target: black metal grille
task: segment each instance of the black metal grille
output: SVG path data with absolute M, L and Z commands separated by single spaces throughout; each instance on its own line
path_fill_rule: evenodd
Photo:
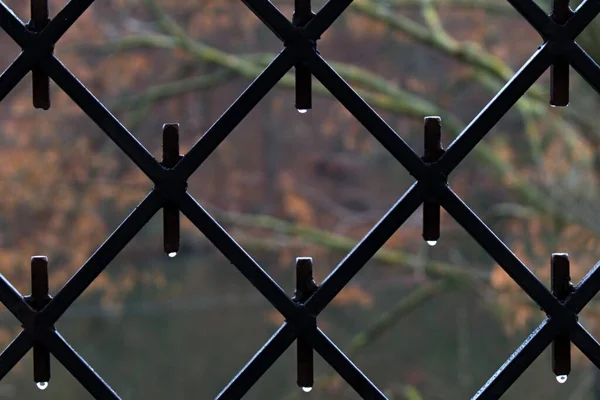
M 331 0 L 316 14 L 297 15 L 292 23 L 268 0 L 242 0 L 284 44 L 283 50 L 183 157 L 166 154 L 161 164 L 136 139 L 53 54 L 53 46 L 94 0 L 71 0 L 50 22 L 43 9 L 32 10 L 32 20 L 26 25 L 0 0 L 0 25 L 23 50 L 17 58 L 0 76 L 0 100 L 4 98 L 30 70 L 34 77 L 34 107 L 49 109 L 48 77 L 56 82 L 76 103 L 155 184 L 153 189 L 52 299 L 42 281 L 47 278 L 46 259 L 37 257 L 32 260 L 32 296 L 23 297 L 4 277 L 0 275 L 0 300 L 22 324 L 23 330 L 0 355 L 0 380 L 30 349 L 34 348 L 35 380 L 40 383 L 49 378 L 48 352 L 53 354 L 96 399 L 119 399 L 117 395 L 74 350 L 54 328 L 55 322 L 160 208 L 165 208 L 165 229 L 178 229 L 178 220 L 173 218 L 173 207 L 184 213 L 192 222 L 270 302 L 287 320 L 219 395 L 218 399 L 240 399 L 297 338 L 300 352 L 316 350 L 364 399 L 385 399 L 384 395 L 318 327 L 317 316 L 420 205 L 443 207 L 494 259 L 545 312 L 547 317 L 477 393 L 473 399 L 498 399 L 549 345 L 553 344 L 554 369 L 556 374 L 568 373 L 571 358 L 564 348 L 571 340 L 596 366 L 600 367 L 600 345 L 578 321 L 578 314 L 600 289 L 600 262 L 574 288 L 569 285 L 568 264 L 560 254 L 553 257 L 553 286 L 551 291 L 537 278 L 448 186 L 447 177 L 499 120 L 548 68 L 552 68 L 551 105 L 568 104 L 568 63 L 600 93 L 600 68 L 574 40 L 600 11 L 600 0 L 586 0 L 572 13 L 566 0 L 556 0 L 550 17 L 532 0 L 507 0 L 537 31 L 544 40 L 536 52 L 446 150 L 422 159 L 329 65 L 317 52 L 316 41 L 350 4 L 352 0 Z M 250 257 L 186 190 L 186 180 L 292 67 L 296 67 L 298 108 L 310 106 L 310 79 L 306 79 L 307 73 L 316 77 L 417 180 L 388 212 L 318 287 L 309 279 L 306 287 L 299 282 L 294 300 Z M 299 384 L 312 384 L 312 356 L 299 357 Z M 299 14 L 301 0 L 296 0 L 296 10 Z M 311 266 L 303 258 L 298 265 Z

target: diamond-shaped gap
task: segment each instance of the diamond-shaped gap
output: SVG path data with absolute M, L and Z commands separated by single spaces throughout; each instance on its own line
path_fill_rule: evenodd
M 451 113 L 465 121 L 475 116 L 485 101 L 501 87 L 501 83 L 508 79 L 510 68 L 516 70 L 529 58 L 541 41 L 532 28 L 513 10 L 508 7 L 501 12 L 488 15 L 473 7 L 456 7 L 452 5 L 439 7 L 440 18 L 447 24 L 448 33 L 456 39 L 449 39 L 438 33 L 431 33 L 422 20 L 421 11 L 412 4 L 404 7 L 386 9 L 386 5 L 351 5 L 319 43 L 321 54 L 331 63 L 339 62 L 347 67 L 357 67 L 365 70 L 354 87 L 370 90 L 386 97 L 372 96 L 371 105 L 391 109 L 405 114 L 419 116 L 431 114 Z M 340 68 L 340 73 L 350 80 L 351 73 Z M 489 18 L 498 19 L 498 24 L 488 24 Z M 376 64 L 368 62 L 375 57 L 379 60 Z M 379 20 L 390 20 L 389 26 Z M 517 41 L 519 49 L 512 48 Z M 520 40 L 508 37 L 513 34 Z
M 274 330 L 270 322 L 274 309 L 228 261 L 182 216 L 181 250 L 175 258 L 170 258 L 162 252 L 162 211 L 151 221 L 114 260 L 110 269 L 105 272 L 106 279 L 116 279 L 120 284 L 111 286 L 114 290 L 102 296 L 89 297 L 73 305 L 61 321 L 59 329 L 80 353 L 111 386 L 124 398 L 178 397 L 214 398 L 237 372 L 267 340 Z
M 481 383 L 486 381 L 512 351 L 511 337 L 522 341 L 528 334 L 529 324 L 508 334 L 512 320 L 500 318 L 495 311 L 498 306 L 482 276 L 483 267 L 479 268 L 472 260 L 473 249 L 464 247 L 469 257 L 462 257 L 454 250 L 450 260 L 435 257 L 435 252 L 421 262 L 431 278 L 427 278 L 414 260 L 397 261 L 395 265 L 385 266 L 380 262 L 370 262 L 353 281 L 365 292 L 360 296 L 355 289 L 354 297 L 363 297 L 366 292 L 370 297 L 371 306 L 363 307 L 351 304 L 345 306 L 333 303 L 319 316 L 319 323 L 328 324 L 327 332 L 334 341 L 389 398 L 408 396 L 411 392 L 420 394 L 424 398 L 469 398 Z M 403 273 L 400 269 L 409 269 L 410 273 Z M 378 279 L 373 279 L 367 275 L 378 275 Z M 447 279 L 444 284 L 438 276 Z
M 559 108 L 551 108 L 549 104 L 549 69 L 541 77 L 534 88 L 530 88 L 526 93 L 495 125 L 455 169 L 451 174 L 449 180 L 450 186 L 465 202 L 471 208 L 494 229 L 512 219 L 528 219 L 541 210 L 545 210 L 550 198 L 553 202 L 557 194 L 567 195 L 565 189 L 551 180 L 559 178 L 559 172 L 563 180 L 568 177 L 565 171 L 559 171 L 563 161 L 558 162 L 554 154 L 565 156 L 561 149 L 568 149 L 572 159 L 577 159 L 577 153 L 582 152 L 578 163 L 581 169 L 590 169 L 591 157 L 580 132 L 561 117 Z M 575 107 L 570 106 L 566 113 L 577 112 Z M 559 211 L 555 209 L 554 214 L 559 215 L 565 211 L 564 207 Z M 470 183 L 478 182 L 477 186 Z
M 584 93 L 585 83 L 571 70 L 570 107 L 551 107 L 536 97 L 532 90 L 528 91 L 529 96 L 521 109 L 513 108 L 452 173 L 450 184 L 453 189 L 500 237 L 508 240 L 510 247 L 517 246 L 517 250 L 522 255 L 536 260 L 532 266 L 548 276 L 550 254 L 554 252 L 568 252 L 575 263 L 573 277 L 576 281 L 583 276 L 600 257 L 596 249 L 599 235 L 594 211 L 594 200 L 598 189 L 597 170 L 599 165 L 594 152 L 600 142 L 593 133 L 594 119 L 587 111 L 589 98 L 596 93 Z M 545 87 L 548 93 L 550 71 L 547 71 L 539 81 L 540 87 Z M 475 181 L 480 185 L 472 185 L 468 183 Z
M 64 37 L 69 38 L 85 37 L 88 44 L 91 40 L 94 44 L 112 44 L 104 51 L 115 52 L 125 49 L 174 49 L 179 47 L 176 42 L 184 37 L 187 43 L 174 54 L 180 61 L 184 61 L 183 69 L 189 71 L 193 69 L 192 60 L 204 59 L 217 64 L 232 66 L 231 59 L 227 60 L 229 54 L 238 55 L 247 62 L 256 62 L 250 57 L 268 51 L 275 53 L 281 50 L 283 43 L 242 3 L 224 3 L 217 0 L 206 1 L 201 4 L 190 3 L 173 5 L 163 1 L 155 0 L 152 4 L 113 0 L 98 4 L 94 3 L 84 15 Z M 162 57 L 165 62 L 160 63 L 155 71 L 162 71 L 172 63 L 173 59 L 150 51 L 142 53 L 152 57 L 152 64 L 159 62 Z M 166 18 L 164 25 L 157 20 Z M 186 52 L 190 53 L 187 58 L 181 57 Z M 177 36 L 183 33 L 182 38 Z
M 28 284 L 30 271 L 29 260 L 31 256 L 41 254 L 49 257 L 50 289 L 54 294 L 121 223 L 150 190 L 151 183 L 134 165 L 128 158 L 77 106 L 60 88 L 51 87 L 52 108 L 48 112 L 24 110 L 11 121 L 10 129 L 5 130 L 6 167 L 3 173 L 7 192 L 13 195 L 5 197 L 6 207 L 14 208 L 14 217 L 6 222 L 5 247 L 16 253 L 8 258 L 18 263 L 19 278 Z
M 463 69 L 462 74 L 463 79 L 476 79 L 480 85 L 493 77 L 502 81 L 506 80 L 508 69 L 518 70 L 543 41 L 534 28 L 507 2 L 471 4 L 466 3 L 441 5 L 437 9 L 439 22 L 451 39 L 443 38 L 443 33 L 435 32 L 437 28 L 435 15 L 431 9 L 420 15 L 425 27 L 430 23 L 429 31 L 433 31 L 433 37 L 442 41 L 429 46 L 457 60 L 462 60 Z M 461 50 L 456 52 L 456 46 Z
M 598 101 L 599 97 L 576 72 L 570 69 L 570 102 L 568 107 L 557 107 L 549 110 L 550 117 L 558 122 L 549 121 L 546 128 L 549 139 L 545 143 L 548 161 L 544 163 L 542 181 L 548 189 L 550 196 L 557 204 L 557 215 L 565 219 L 562 224 L 550 219 L 544 221 L 546 227 L 555 226 L 549 230 L 542 228 L 541 236 L 550 236 L 546 239 L 552 244 L 552 252 L 564 252 L 570 255 L 573 282 L 577 283 L 592 267 L 600 258 L 600 253 L 596 250 L 600 237 L 599 222 L 595 215 L 597 194 L 600 190 L 597 176 L 600 169 L 600 160 L 597 156 L 597 152 L 600 148 L 600 138 L 592 128 L 597 123 L 595 114 L 590 112 Z M 569 166 L 568 172 L 557 166 L 566 162 Z M 560 154 L 561 160 L 553 155 Z
M 506 354 L 499 356 L 497 364 L 491 367 L 488 355 L 503 348 L 498 346 L 498 341 L 511 339 L 521 343 L 543 316 L 516 284 L 506 276 L 475 241 L 451 232 L 459 232 L 460 227 L 452 227 L 455 222 L 449 218 L 446 228 L 442 230 L 441 242 L 428 254 L 421 254 L 421 259 L 405 256 L 396 262 L 397 266 L 411 267 L 413 274 L 405 277 L 403 290 L 411 289 L 415 292 L 406 295 L 406 299 L 417 298 L 416 304 L 417 308 L 408 300 L 412 314 L 399 314 L 406 319 L 421 312 L 432 320 L 437 321 L 450 315 L 457 319 L 453 323 L 457 330 L 456 337 L 466 335 L 470 338 L 464 340 L 462 346 L 485 346 L 486 348 L 467 352 L 477 355 L 486 354 L 478 361 L 464 362 L 465 367 L 460 376 L 443 375 L 456 370 L 456 359 L 448 361 L 449 365 L 439 367 L 439 376 L 434 376 L 434 381 L 425 384 L 426 390 L 437 387 L 441 392 L 424 393 L 424 398 L 439 396 L 446 390 L 457 387 L 455 380 L 461 381 L 460 388 L 466 393 L 450 396 L 454 398 L 467 398 L 473 394 L 479 385 L 483 384 L 513 351 L 513 347 L 504 349 Z M 447 286 L 444 292 L 424 303 L 421 291 L 428 289 L 428 279 L 443 280 Z M 412 363 L 414 358 L 425 359 L 423 348 L 435 347 L 440 341 L 428 339 L 428 344 L 416 345 L 412 339 L 394 338 L 396 342 L 406 343 L 418 355 L 406 357 Z M 465 316 L 460 313 L 465 311 L 476 324 L 481 322 L 483 326 L 472 327 L 472 333 L 461 331 L 465 326 Z M 405 332 L 418 332 L 419 341 L 427 330 L 416 328 L 412 326 L 399 328 L 400 335 Z M 434 362 L 426 367 L 434 370 L 444 350 L 432 350 Z M 451 323 L 442 321 L 436 330 L 446 332 Z M 398 309 L 396 297 L 394 302 L 382 309 L 386 311 Z M 383 348 L 393 348 L 398 343 L 384 343 Z M 373 263 L 368 270 L 374 272 L 381 268 Z M 442 310 L 426 309 L 436 303 Z M 463 303 L 458 303 L 446 294 L 457 297 Z M 437 258 L 438 251 L 443 251 L 443 258 Z M 385 281 L 391 282 L 392 270 Z M 465 355 L 457 350 L 457 357 Z M 458 349 L 445 343 L 450 349 Z M 471 369 L 471 365 L 483 366 Z M 480 345 L 481 338 L 486 342 Z M 382 363 L 377 359 L 376 366 Z M 368 373 L 366 364 L 363 368 Z M 481 335 L 482 329 L 486 334 Z M 397 296 L 396 289 L 393 296 Z M 397 271 L 396 278 L 400 276 Z
M 186 127 L 198 135 L 212 122 L 204 119 L 205 110 L 211 102 L 221 111 L 221 104 L 217 100 L 221 95 L 230 104 L 241 92 L 264 68 L 282 48 L 281 42 L 241 3 L 225 3 L 213 1 L 174 7 L 157 1 L 157 7 L 170 21 L 168 29 L 157 22 L 157 17 L 145 3 L 122 4 L 120 0 L 92 5 L 81 19 L 88 19 L 90 23 L 76 22 L 63 41 L 70 41 L 56 52 L 69 59 L 68 65 L 80 65 L 86 82 L 92 92 L 105 101 L 110 110 L 122 117 L 127 127 L 136 131 L 153 131 L 156 125 L 166 121 L 188 117 L 193 124 Z M 184 45 L 177 45 L 180 28 L 184 33 Z M 264 47 L 266 43 L 272 43 L 269 48 Z
M 339 104 L 328 98 L 315 97 L 312 111 L 300 115 L 294 108 L 293 93 L 274 91 L 266 97 L 219 147 L 190 179 L 189 190 L 233 235 L 280 282 L 289 282 L 292 290 L 294 273 L 290 270 L 296 256 L 313 256 L 318 269 L 315 273 L 321 280 L 331 269 L 333 264 L 358 241 L 404 192 L 412 182 L 407 172 Z M 271 262 L 262 262 L 262 253 L 266 257 L 277 256 L 284 269 L 272 268 Z
M 164 94 L 163 85 L 175 79 L 188 78 L 193 71 L 182 71 L 178 62 L 185 57 L 181 53 L 178 57 L 174 48 L 168 40 L 156 42 L 144 40 L 152 35 L 163 33 L 152 29 L 154 21 L 143 4 L 121 4 L 117 0 L 108 2 L 94 2 L 64 35 L 55 48 L 55 53 L 61 61 L 87 88 L 96 97 L 112 112 L 118 117 L 129 130 L 136 132 L 148 127 L 141 124 L 153 119 L 147 116 L 155 114 L 156 105 L 164 98 L 187 92 L 189 87 Z

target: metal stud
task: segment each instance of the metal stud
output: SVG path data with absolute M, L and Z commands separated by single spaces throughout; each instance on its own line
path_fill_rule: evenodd
M 428 163 L 433 163 L 437 162 L 444 152 L 441 142 L 441 118 L 436 116 L 425 117 L 424 132 L 424 153 L 423 160 Z M 434 246 L 440 238 L 440 215 L 441 209 L 439 203 L 428 197 L 423 204 L 423 217 L 422 234 L 423 238 L 430 246 Z
M 167 202 L 163 208 L 163 224 L 164 252 L 171 258 L 176 256 L 180 248 L 180 213 L 178 207 L 172 202 Z M 182 157 L 179 153 L 179 124 L 175 123 L 163 124 L 163 144 L 162 165 L 166 168 L 174 168 Z
M 296 98 L 295 105 L 298 112 L 305 113 L 312 108 L 312 76 L 309 69 L 302 61 L 298 61 L 295 66 L 295 94 Z M 314 14 L 311 9 L 311 0 L 295 0 L 295 6 L 292 21 L 293 25 L 299 28 L 306 26 L 314 16 Z
M 31 258 L 31 295 L 24 298 L 35 312 L 41 311 L 50 301 L 48 275 L 48 259 L 44 256 L 35 256 Z M 33 370 L 34 380 L 40 389 L 45 389 L 50 381 L 50 352 L 36 335 L 33 347 Z
M 553 253 L 551 261 L 551 292 L 559 301 L 564 302 L 573 290 L 570 274 L 570 264 L 568 254 L 562 253 Z M 571 362 L 570 337 L 569 333 L 560 333 L 552 343 L 552 369 L 559 383 L 564 383 L 571 371 Z
M 296 260 L 296 289 L 293 300 L 298 304 L 303 305 L 315 292 L 318 288 L 313 276 L 313 260 L 309 257 L 298 257 Z M 307 392 L 311 391 L 314 384 L 314 363 L 312 346 L 300 335 L 297 340 L 297 384 L 303 391 Z
M 49 78 L 37 64 L 32 69 L 32 90 L 33 104 L 34 108 L 48 110 L 50 107 L 50 99 Z M 31 32 L 38 33 L 42 31 L 47 26 L 50 21 L 49 17 L 48 0 L 31 0 L 31 20 L 28 22 L 27 27 Z
M 559 55 L 551 67 L 550 92 L 550 105 L 557 107 L 563 107 L 569 105 L 569 61 L 567 57 Z M 569 0 L 553 0 L 553 10 L 551 16 L 556 23 L 563 25 L 569 20 L 573 13 L 569 7 Z

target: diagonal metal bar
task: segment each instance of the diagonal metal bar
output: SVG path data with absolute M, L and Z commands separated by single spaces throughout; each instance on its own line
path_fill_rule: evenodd
M 551 343 L 559 329 L 559 325 L 546 318 L 498 370 L 472 398 L 471 400 L 498 400 L 506 391 Z
M 26 354 L 32 347 L 32 342 L 29 336 L 23 329 L 17 336 L 3 351 L 0 355 L 0 380 L 4 378 L 8 373 Z
M 444 185 L 439 188 L 438 199 L 444 208 L 479 244 L 535 302 L 543 308 L 550 315 L 561 311 L 562 306 L 546 287 L 492 231 L 449 187 Z
M 304 29 L 304 34 L 311 39 L 314 40 L 318 39 L 340 16 L 347 7 L 351 4 L 353 0 L 329 0 L 316 15 Z
M 95 0 L 70 0 L 57 14 L 51 21 L 47 27 L 41 33 L 39 40 L 47 44 L 57 42 L 66 32 L 84 13 Z
M 284 43 L 296 35 L 295 30 L 291 23 L 277 8 L 271 1 L 265 0 L 242 0 L 242 2 Z
M 586 275 L 575 288 L 569 299 L 566 303 L 567 308 L 578 314 L 584 307 L 598 292 L 600 288 L 600 262 L 598 262 Z
M 409 172 L 413 176 L 419 179 L 424 175 L 425 164 L 407 143 L 381 118 L 321 56 L 312 51 L 305 54 L 307 64 L 313 74 L 354 116 Z
M 354 248 L 340 263 L 323 282 L 312 297 L 306 302 L 305 306 L 312 314 L 319 314 L 360 270 L 398 229 L 413 213 L 423 201 L 425 190 L 423 183 L 415 183 L 380 220 L 376 225 Z
M 173 170 L 173 174 L 180 179 L 187 179 L 208 157 L 230 133 L 250 112 L 260 101 L 279 81 L 290 69 L 293 65 L 294 59 L 293 53 L 288 49 L 284 49 L 265 69 L 198 141 L 186 154 Z
M 27 74 L 35 63 L 36 55 L 32 50 L 25 50 L 4 70 L 0 76 L 0 101 L 2 101 L 16 86 Z
M 105 107 L 55 56 L 52 56 L 47 63 L 43 63 L 43 69 L 83 111 L 87 114 L 132 161 L 152 180 L 155 182 L 159 182 L 164 174 L 164 170 L 159 163 L 148 151 Z
M 162 207 L 162 197 L 154 190 L 149 193 L 135 209 L 71 278 L 41 312 L 38 318 L 49 325 L 54 323 L 66 310 L 86 289 L 151 218 Z
M 600 344 L 579 322 L 570 333 L 571 340 L 588 358 L 591 361 L 600 369 Z
M 4 2 L 0 0 L 0 25 L 5 32 L 16 42 L 21 45 L 25 44 L 31 39 L 31 34 L 25 29 L 24 24 L 12 10 L 6 6 Z
M 572 66 L 586 82 L 596 90 L 596 92 L 600 94 L 600 67 L 576 42 L 569 45 L 567 52 Z
M 94 398 L 98 399 L 109 400 L 113 399 L 120 400 L 119 396 L 113 391 L 110 387 L 75 351 L 58 332 L 53 330 L 48 332 L 44 337 L 44 342 L 47 347 L 56 358 L 89 392 Z
M 310 341 L 314 348 L 342 377 L 363 399 L 387 399 L 385 396 L 346 356 L 318 327 L 310 336 Z
M 531 0 L 506 0 L 512 5 L 529 23 L 543 38 L 548 38 L 553 35 L 555 30 L 558 25 L 553 21 L 548 16 L 541 8 L 538 4 Z
M 537 51 L 501 90 L 450 145 L 438 163 L 442 171 L 449 174 L 469 153 L 498 122 L 504 115 L 526 92 L 552 63 L 553 57 L 546 43 L 540 47 Z
M 293 343 L 297 336 L 290 324 L 285 322 L 277 331 L 255 355 L 230 382 L 227 386 L 216 398 L 218 400 L 237 400 L 242 398 L 245 393 L 256 383 L 273 364 L 287 349 Z
M 586 0 L 579 5 L 575 11 L 575 13 L 564 26 L 563 33 L 565 35 L 564 39 L 575 39 L 592 21 L 600 12 L 600 3 L 596 0 Z
M 33 311 L 24 300 L 22 295 L 18 291 L 1 273 L 0 275 L 0 302 L 5 305 L 8 310 L 24 325 L 33 313 Z
M 297 307 L 282 289 L 230 235 L 214 220 L 188 192 L 176 198 L 179 208 L 187 217 L 205 236 L 263 295 L 281 314 L 288 319 L 293 319 L 297 312 Z

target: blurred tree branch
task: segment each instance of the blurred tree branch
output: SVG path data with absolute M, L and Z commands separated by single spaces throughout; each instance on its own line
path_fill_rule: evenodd
M 366 101 L 374 107 L 415 118 L 422 118 L 426 115 L 439 115 L 443 117 L 445 131 L 454 137 L 460 132 L 463 126 L 457 118 L 449 114 L 439 107 L 418 96 L 401 89 L 396 84 L 355 66 L 338 63 L 330 63 L 344 79 L 364 87 L 355 89 Z M 243 57 L 227 53 L 193 40 L 184 34 L 174 21 L 156 8 L 156 12 L 160 13 L 163 26 L 178 37 L 159 35 L 129 36 L 104 46 L 105 51 L 121 50 L 154 47 L 169 49 L 181 47 L 197 59 L 217 64 L 246 78 L 253 79 L 262 72 L 265 65 L 273 59 L 273 55 L 261 54 Z M 533 205 L 540 212 L 560 219 L 565 218 L 561 205 L 552 202 L 552 198 L 544 191 L 520 177 L 520 173 L 512 166 L 500 158 L 490 145 L 482 141 L 473 151 L 479 159 L 491 167 L 501 179 L 510 182 L 509 187 L 517 193 L 523 201 Z M 588 215 L 580 215 L 576 212 L 566 217 L 598 234 L 597 224 L 592 223 Z M 293 74 L 288 73 L 280 82 L 283 87 L 294 88 Z M 170 91 L 171 95 L 197 89 L 197 86 L 177 85 L 177 90 Z M 321 84 L 315 85 L 314 93 L 318 95 L 329 94 Z
M 222 211 L 216 210 L 215 215 L 222 221 L 227 222 L 239 227 L 265 228 L 278 233 L 298 237 L 307 242 L 333 250 L 347 252 L 353 249 L 356 244 L 356 240 L 342 235 L 337 235 L 321 229 L 300 225 L 267 215 L 253 215 Z M 422 270 L 431 278 L 442 278 L 448 280 L 454 280 L 461 284 L 466 284 L 470 281 L 489 281 L 489 274 L 484 268 L 462 267 L 442 262 L 428 260 L 422 267 L 420 256 L 397 250 L 382 248 L 373 256 L 373 260 L 392 265 L 410 272 L 414 272 Z M 255 239 L 260 243 L 265 239 Z
M 102 51 L 111 52 L 146 48 L 181 49 L 195 59 L 215 64 L 248 79 L 254 79 L 275 56 L 271 54 L 235 55 L 217 49 L 189 37 L 180 26 L 151 0 L 145 0 L 165 34 L 150 34 L 127 36 L 102 46 Z M 402 89 L 397 84 L 356 66 L 333 62 L 331 64 L 344 79 L 358 86 L 356 90 L 369 104 L 380 109 L 419 119 L 427 115 L 440 115 L 444 122 L 444 131 L 454 137 L 465 127 L 456 117 L 422 97 Z M 485 83 L 492 86 L 495 78 L 507 78 L 513 71 L 500 60 L 472 44 L 461 44 L 446 34 L 439 34 L 402 16 L 395 16 L 370 0 L 359 0 L 351 7 L 386 23 L 391 27 L 401 30 L 415 40 L 425 43 L 468 64 L 480 69 L 490 77 Z M 561 220 L 569 220 L 587 228 L 598 235 L 600 230 L 585 208 L 579 207 L 572 210 L 565 216 L 563 203 L 547 190 L 539 187 L 524 179 L 516 168 L 500 158 L 491 146 L 481 141 L 473 151 L 479 159 L 491 167 L 524 202 L 530 204 L 542 214 Z M 221 79 L 220 74 L 218 79 L 195 78 L 154 87 L 140 97 L 145 101 L 137 102 L 143 111 L 152 101 L 215 84 Z M 523 116 L 530 139 L 537 134 L 532 124 L 527 124 L 527 120 L 539 118 L 542 108 L 541 101 L 521 99 L 517 104 Z M 566 144 L 576 132 L 562 119 L 549 114 L 566 139 Z M 281 87 L 294 88 L 294 76 L 289 72 L 280 82 Z M 314 86 L 315 95 L 328 95 L 328 91 L 320 83 Z M 429 6 L 425 10 L 431 22 L 436 20 L 433 9 Z

